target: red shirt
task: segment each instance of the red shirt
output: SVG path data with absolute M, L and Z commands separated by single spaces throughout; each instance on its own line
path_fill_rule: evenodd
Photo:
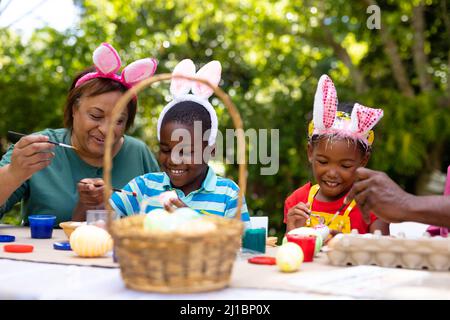
M 294 191 L 285 201 L 284 212 L 284 223 L 286 223 L 287 213 L 289 209 L 296 205 L 300 202 L 307 203 L 308 199 L 309 192 L 312 185 L 309 181 L 308 183 Z M 378 218 L 372 213 L 370 213 L 370 224 L 366 224 L 363 219 L 361 212 L 358 206 L 355 206 L 349 214 L 351 229 L 357 229 L 360 234 L 368 233 L 370 225 Z M 337 212 L 342 205 L 345 198 L 345 196 L 335 201 L 329 202 L 325 202 L 314 199 L 312 205 L 312 211 L 329 213 L 333 214 Z M 344 214 L 346 207 L 340 211 L 340 215 Z

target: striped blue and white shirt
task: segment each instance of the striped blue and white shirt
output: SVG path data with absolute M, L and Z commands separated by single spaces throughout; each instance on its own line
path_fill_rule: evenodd
M 122 216 L 127 216 L 140 213 L 141 211 L 140 205 L 145 198 L 148 205 L 141 210 L 147 213 L 156 208 L 163 208 L 163 205 L 159 202 L 158 197 L 161 193 L 171 190 L 175 190 L 180 200 L 184 202 L 187 206 L 201 213 L 208 213 L 231 218 L 235 216 L 237 207 L 239 188 L 237 184 L 229 179 L 217 176 L 210 166 L 207 175 L 200 188 L 186 195 L 180 190 L 172 187 L 169 176 L 165 172 L 150 173 L 137 177 L 130 181 L 123 189 L 129 191 L 136 192 L 137 197 L 118 192 L 113 192 L 110 203 L 114 210 Z M 246 203 L 244 197 L 241 213 L 241 217 L 246 229 L 250 228 L 250 219 Z

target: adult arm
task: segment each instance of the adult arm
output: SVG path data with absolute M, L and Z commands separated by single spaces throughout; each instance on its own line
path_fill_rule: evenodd
M 14 147 L 11 156 L 10 163 L 5 165 L 0 168 L 0 181 L 3 181 L 0 185 L 0 206 L 4 205 L 13 192 L 17 189 L 36 172 L 48 166 L 54 156 L 54 152 L 49 151 L 55 147 L 51 144 L 46 143 L 49 138 L 43 135 L 28 135 L 19 140 Z
M 355 199 L 361 210 L 365 221 L 368 222 L 370 211 L 387 222 L 398 222 L 411 221 L 445 227 L 450 227 L 450 196 L 416 196 L 406 192 L 402 189 L 385 173 L 364 168 L 357 168 L 358 181 L 355 183 L 346 200 Z

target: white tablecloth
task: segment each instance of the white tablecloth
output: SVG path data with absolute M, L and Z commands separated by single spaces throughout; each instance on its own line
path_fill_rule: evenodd
M 260 300 L 321 299 L 334 299 L 347 298 L 342 296 L 323 295 L 306 293 L 295 293 L 290 291 L 257 289 L 227 288 L 219 291 L 193 294 L 162 294 L 141 292 L 127 289 L 120 276 L 120 270 L 103 268 L 59 265 L 8 260 L 2 259 L 0 263 L 0 299 L 135 299 L 163 299 L 208 300 L 212 299 L 229 300 Z

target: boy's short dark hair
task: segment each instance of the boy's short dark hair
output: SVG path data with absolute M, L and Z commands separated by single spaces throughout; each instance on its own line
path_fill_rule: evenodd
M 337 111 L 340 111 L 345 113 L 349 116 L 351 116 L 352 111 L 355 104 L 354 102 L 339 102 L 338 104 Z M 326 136 L 315 134 L 309 139 L 310 144 L 311 143 L 314 147 L 320 139 L 327 138 L 334 138 L 331 136 Z M 366 145 L 361 142 L 361 141 L 357 140 L 357 145 L 362 154 L 365 154 L 371 151 L 371 146 Z
M 202 133 L 204 133 L 211 128 L 211 118 L 209 113 L 205 107 L 198 103 L 191 101 L 183 101 L 176 104 L 165 114 L 161 124 L 161 127 L 170 122 L 174 122 L 186 125 L 187 126 L 194 126 L 194 122 L 200 121 L 202 125 Z

